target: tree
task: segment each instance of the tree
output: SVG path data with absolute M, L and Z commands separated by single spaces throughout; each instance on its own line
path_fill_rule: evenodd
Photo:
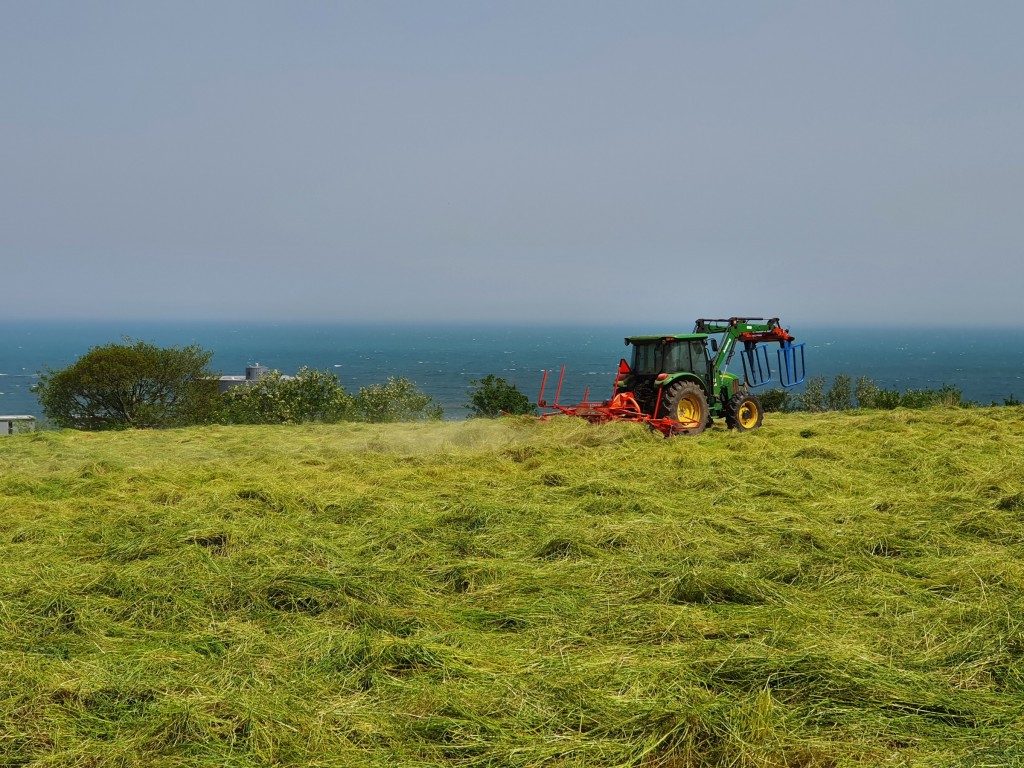
M 775 388 L 767 390 L 760 394 L 760 398 L 762 406 L 765 412 L 784 412 L 793 409 L 793 401 L 790 394 L 787 390 Z
M 815 376 L 807 379 L 804 392 L 800 398 L 801 410 L 816 412 L 824 411 L 826 407 L 826 402 L 824 390 L 825 380 L 824 376 Z
M 387 383 L 361 387 L 355 399 L 355 408 L 361 420 L 373 423 L 382 423 L 410 421 L 439 420 L 443 414 L 442 406 L 434 404 L 431 397 L 422 393 L 410 380 L 404 377 L 389 377 Z
M 335 374 L 304 367 L 293 377 L 284 377 L 277 371 L 271 371 L 252 385 L 234 387 L 224 394 L 223 420 L 229 423 L 244 424 L 271 424 L 317 422 L 331 423 L 353 419 L 355 410 L 354 398 L 346 393 Z
M 170 427 L 209 421 L 215 415 L 218 404 L 217 383 L 207 366 L 213 354 L 197 346 L 163 348 L 126 338 L 124 343 L 92 348 L 74 364 L 62 370 L 47 369 L 39 374 L 40 381 L 33 387 L 47 419 L 58 426 L 87 430 Z
M 826 397 L 827 409 L 837 411 L 849 410 L 853 408 L 851 381 L 850 377 L 845 374 L 839 374 L 834 377 L 832 385 Z
M 525 395 L 520 392 L 515 385 L 508 382 L 503 378 L 490 374 L 481 380 L 471 380 L 470 401 L 465 407 L 470 410 L 473 417 L 493 418 L 506 413 L 514 415 L 535 414 L 537 410 L 535 404 Z
M 879 389 L 876 383 L 870 378 L 866 376 L 859 376 L 856 380 L 855 394 L 857 407 L 866 409 L 878 407 L 878 401 Z

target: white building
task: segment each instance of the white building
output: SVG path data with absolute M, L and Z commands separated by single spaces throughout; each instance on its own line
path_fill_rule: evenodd
M 36 417 L 29 415 L 10 415 L 8 416 L 0 416 L 0 436 L 14 434 L 22 432 L 35 431 Z
M 243 386 L 251 386 L 255 384 L 263 377 L 271 373 L 271 369 L 260 365 L 257 363 L 246 367 L 246 372 L 244 376 L 221 376 L 218 380 L 218 392 L 223 393 L 234 387 Z M 293 378 L 289 376 L 282 376 L 281 378 L 287 380 Z

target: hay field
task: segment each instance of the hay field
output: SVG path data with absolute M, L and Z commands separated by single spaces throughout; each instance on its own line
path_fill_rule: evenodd
M 636 426 L 514 420 L 379 426 L 227 427 L 128 433 L 40 433 L 0 439 L 0 766 L 505 766 L 681 768 L 707 766 L 1023 766 L 1024 747 L 1024 409 L 989 409 L 769 415 L 763 430 L 741 435 L 717 427 L 697 438 L 663 439 Z

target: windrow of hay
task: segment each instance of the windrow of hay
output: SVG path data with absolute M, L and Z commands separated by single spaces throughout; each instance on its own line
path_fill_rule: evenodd
M 1009 408 L 773 416 L 763 429 L 740 435 L 716 427 L 698 438 L 664 439 L 635 425 L 517 419 L 431 424 L 212 428 L 130 433 L 36 433 L 0 442 L 0 765 L 624 766 L 674 768 L 705 766 L 1024 766 L 1024 411 Z

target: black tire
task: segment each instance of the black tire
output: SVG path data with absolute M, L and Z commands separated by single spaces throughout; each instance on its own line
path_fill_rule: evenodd
M 731 398 L 726 405 L 726 423 L 729 428 L 741 431 L 748 431 L 761 427 L 763 420 L 764 410 L 759 397 L 751 393 L 747 392 L 738 394 Z
M 670 385 L 663 391 L 658 415 L 662 418 L 669 418 L 689 424 L 695 422 L 695 426 L 688 426 L 680 431 L 684 434 L 693 435 L 699 434 L 705 430 L 710 420 L 710 409 L 704 392 L 700 386 L 690 381 L 677 381 Z

